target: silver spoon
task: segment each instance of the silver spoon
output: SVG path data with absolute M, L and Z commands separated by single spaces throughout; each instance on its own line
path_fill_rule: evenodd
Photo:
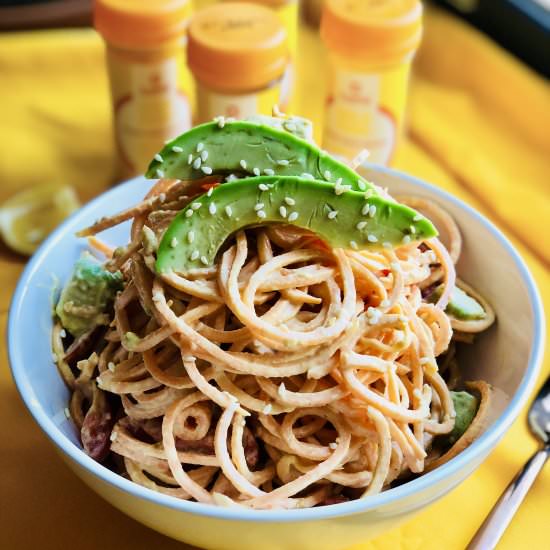
M 542 387 L 531 406 L 528 416 L 528 422 L 532 433 L 541 441 L 542 445 L 527 462 L 510 483 L 494 506 L 492 510 L 469 544 L 466 550 L 490 550 L 494 549 L 509 524 L 522 501 L 546 462 L 550 455 L 550 377 Z

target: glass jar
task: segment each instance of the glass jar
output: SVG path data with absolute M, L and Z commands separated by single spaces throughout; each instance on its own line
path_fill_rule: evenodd
M 332 153 L 350 159 L 365 149 L 369 151 L 369 161 L 385 165 L 390 162 L 402 130 L 411 62 L 420 41 L 422 29 L 421 25 L 422 7 L 419 0 L 325 0 L 321 24 L 321 35 L 328 51 L 329 80 L 323 137 L 323 147 Z
M 196 80 L 197 86 L 197 122 L 205 122 L 217 116 L 240 118 L 256 114 L 271 114 L 273 105 L 281 103 L 281 85 L 288 61 L 287 35 L 281 21 L 271 9 L 256 4 L 227 2 L 209 6 L 196 13 L 189 26 L 188 37 L 188 65 Z

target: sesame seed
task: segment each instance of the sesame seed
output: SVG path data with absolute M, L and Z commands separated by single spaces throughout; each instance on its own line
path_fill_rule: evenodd
M 375 205 L 371 205 L 369 209 L 369 217 L 373 218 L 375 216 L 376 212 L 377 209 Z
M 159 202 L 163 203 L 166 199 L 166 194 L 164 193 L 160 193 L 158 196 Z
M 277 164 L 281 166 L 288 166 L 289 164 L 289 160 L 285 159 L 279 159 L 281 160 L 277 160 L 276 163 Z
M 337 179 L 335 183 L 337 184 L 335 185 L 341 185 L 343 180 L 341 177 Z
M 171 150 L 176 153 L 181 153 L 183 152 L 183 148 L 179 146 L 172 146 Z
M 349 243 L 351 248 L 355 250 L 359 249 L 358 248 L 358 247 L 357 243 L 353 240 L 352 239 Z
M 335 450 L 337 448 L 337 444 L 334 442 L 333 442 L 329 443 L 329 445 L 330 449 Z
M 163 158 L 158 152 L 156 155 L 155 153 L 154 159 L 157 160 L 157 161 L 162 163 L 163 162 Z
M 338 211 L 334 210 L 330 211 L 327 216 L 329 218 L 327 219 L 333 220 L 337 217 L 338 213 Z
M 266 214 L 264 210 L 258 210 L 257 212 L 257 216 L 262 219 L 266 218 Z
M 416 228 L 412 225 L 411 224 L 410 229 L 411 234 L 415 234 L 416 232 Z
M 207 175 L 211 175 L 213 171 L 213 170 L 211 167 L 207 166 L 202 166 L 201 169 L 201 171 Z
M 198 157 L 194 160 L 193 164 L 193 168 L 197 170 L 201 167 L 202 159 L 199 157 Z
M 239 163 L 240 165 L 243 169 L 244 170 L 246 170 L 247 166 L 247 164 L 246 160 L 242 159 L 241 159 Z
M 358 186 L 361 191 L 365 191 L 366 187 L 366 183 L 364 181 L 360 180 L 357 183 Z
M 287 210 L 285 206 L 280 206 L 279 211 L 281 217 L 286 218 L 287 214 Z
M 199 153 L 201 153 L 202 150 L 203 152 L 204 147 L 204 143 L 200 142 L 199 142 L 196 147 L 196 151 Z
M 350 185 L 341 185 L 335 187 L 335 193 L 338 195 L 342 194 L 344 192 L 352 190 Z
M 258 203 L 254 206 L 254 210 L 257 211 L 258 211 L 264 208 L 264 203 Z
M 188 156 L 188 165 L 191 165 L 193 162 L 193 155 L 190 153 Z
M 211 202 L 209 205 L 208 209 L 210 214 L 213 215 L 217 212 L 217 208 L 214 202 Z
M 284 201 L 287 205 L 291 206 L 293 206 L 297 203 L 295 201 L 292 197 L 288 197 L 288 196 L 284 198 Z
M 232 215 L 232 210 L 231 206 L 227 205 L 225 208 L 225 212 L 228 217 L 231 217 Z
M 370 211 L 370 204 L 368 203 L 366 203 L 363 207 L 361 211 L 361 214 L 364 215 L 369 215 Z
M 291 222 L 297 220 L 299 216 L 298 212 L 294 211 L 295 212 L 291 212 L 288 217 L 288 221 Z
M 219 128 L 223 128 L 225 125 L 225 117 L 223 116 L 219 116 L 214 118 L 214 121 L 218 123 L 217 124 Z
M 259 176 L 260 174 L 260 169 L 256 167 L 254 167 L 252 171 L 255 176 Z
M 54 362 L 57 362 L 58 358 L 56 353 L 52 353 L 52 358 Z
M 194 250 L 189 258 L 193 261 L 197 260 L 200 254 L 198 250 Z
M 323 174 L 323 175 L 326 180 L 330 180 L 331 178 L 331 172 L 329 170 L 325 170 Z
M 211 197 L 212 193 L 213 193 L 214 187 L 210 187 L 207 192 L 207 194 L 206 192 L 207 197 Z
M 114 372 L 115 368 L 115 363 L 111 361 L 109 362 L 108 363 L 108 369 L 112 372 Z
M 110 441 L 112 442 L 116 441 L 118 434 L 117 432 L 111 432 L 110 436 L 109 437 Z
M 208 151 L 207 150 L 203 150 L 200 155 L 203 162 L 207 160 L 209 155 Z
M 200 260 L 203 265 L 208 265 L 208 258 L 207 260 L 206 256 L 202 256 L 201 255 Z
M 302 178 L 310 180 L 314 180 L 315 179 L 313 175 L 309 173 L 302 173 L 301 176 Z
M 187 355 L 182 358 L 184 362 L 195 362 L 196 360 L 196 358 L 192 355 Z
M 188 243 L 191 244 L 193 243 L 195 238 L 195 234 L 192 230 L 188 232 L 187 237 Z
M 61 329 L 59 332 L 59 336 L 62 338 L 64 338 L 68 335 L 67 334 L 65 329 Z
M 392 248 L 392 244 L 391 243 L 386 241 L 387 242 L 383 242 L 383 247 L 387 249 L 391 249 Z
M 409 235 L 405 235 L 402 240 L 403 243 L 406 244 L 410 243 L 411 239 Z
M 286 389 L 284 383 L 281 383 L 278 388 L 278 394 L 282 396 L 285 393 Z
M 193 215 L 194 211 L 192 209 L 187 209 L 189 210 L 186 210 L 185 215 L 188 219 L 189 218 Z
M 268 185 L 267 185 L 263 183 L 260 183 L 262 184 L 258 184 L 260 185 L 258 186 L 261 191 L 268 191 L 269 188 Z
M 64 413 L 66 417 L 66 418 L 70 418 L 71 417 L 69 408 L 65 407 L 64 409 Z
M 361 230 L 365 228 L 367 224 L 367 222 L 365 221 L 361 221 L 357 223 L 356 228 L 356 229 Z
M 266 168 L 265 170 L 264 168 L 264 174 L 269 176 L 273 176 L 275 174 L 274 170 L 270 168 Z
M 178 243 L 178 239 L 175 237 L 173 237 L 170 242 L 170 247 L 175 249 Z
M 156 170 L 156 174 L 159 178 L 163 178 L 164 176 L 164 171 L 160 169 L 158 169 Z
M 230 175 L 226 177 L 225 181 L 227 182 L 231 182 L 236 180 L 239 179 L 235 174 L 230 174 Z
M 272 404 L 268 403 L 263 409 L 263 414 L 269 414 L 272 410 Z
M 378 242 L 378 238 L 374 235 L 373 234 L 369 234 L 367 237 L 367 240 L 372 243 L 374 243 Z
M 374 192 L 372 189 L 368 189 L 366 192 L 365 190 L 364 197 L 367 199 L 371 198 L 375 193 Z

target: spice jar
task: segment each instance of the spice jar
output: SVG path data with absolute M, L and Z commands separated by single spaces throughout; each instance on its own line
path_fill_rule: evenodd
M 191 11 L 191 0 L 132 0 L 95 0 L 94 25 L 106 42 L 108 67 L 113 107 L 113 120 L 118 157 L 118 177 L 128 177 L 143 173 L 153 156 L 162 146 L 165 141 L 189 129 L 191 125 L 191 118 L 188 97 L 182 92 L 180 84 L 183 67 L 182 43 Z
M 422 7 L 419 0 L 325 0 L 321 24 L 321 35 L 328 51 L 329 80 L 323 137 L 323 147 L 332 153 L 351 159 L 365 148 L 370 152 L 369 160 L 376 163 L 389 164 L 402 128 L 411 62 L 421 38 L 421 25 Z
M 195 77 L 197 85 L 198 122 L 203 122 L 218 116 L 241 118 L 255 114 L 270 114 L 274 104 L 279 104 L 281 97 L 281 83 L 288 61 L 288 51 L 286 33 L 277 15 L 270 8 L 250 3 L 228 3 L 214 4 L 196 13 L 191 21 L 188 32 L 188 65 Z

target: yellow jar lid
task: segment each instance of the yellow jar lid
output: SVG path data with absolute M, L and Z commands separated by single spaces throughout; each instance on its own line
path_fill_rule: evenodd
M 214 4 L 196 13 L 191 20 L 188 31 L 188 64 L 195 77 L 204 85 L 227 92 L 242 92 L 263 88 L 283 75 L 288 59 L 288 50 L 285 30 L 280 20 L 270 8 L 254 4 L 229 2 Z
M 342 55 L 371 62 L 398 62 L 415 51 L 421 39 L 422 27 L 422 6 L 420 0 L 325 0 L 321 24 L 321 35 L 328 48 Z
M 191 0 L 96 0 L 94 4 L 94 25 L 106 41 L 116 46 L 135 49 L 159 47 L 164 42 L 184 36 L 186 26 L 191 13 Z

